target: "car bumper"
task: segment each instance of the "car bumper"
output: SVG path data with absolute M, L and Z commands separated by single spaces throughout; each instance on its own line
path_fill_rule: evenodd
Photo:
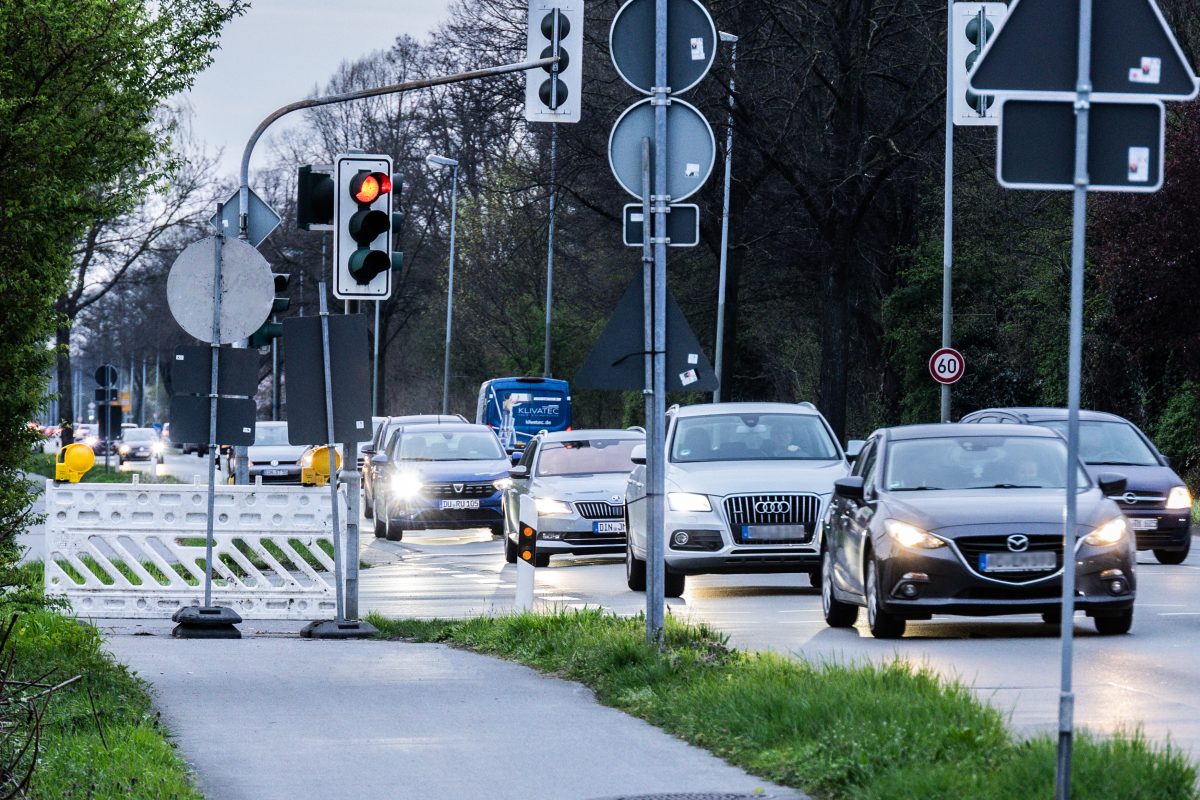
M 716 504 L 713 511 L 696 513 L 667 512 L 665 516 L 666 547 L 665 558 L 667 564 L 673 571 L 685 574 L 729 574 L 806 572 L 819 568 L 821 560 L 816 522 L 808 526 L 805 543 L 779 544 L 773 543 L 747 544 L 734 537 L 731 527 Z M 705 547 L 714 549 L 694 549 L 682 547 L 675 542 L 676 532 L 687 532 L 690 539 L 703 542 Z
M 495 526 L 504 522 L 498 497 L 482 500 L 479 507 L 474 509 L 442 509 L 435 500 L 400 503 L 391 499 L 387 503 L 387 522 L 403 529 L 449 529 L 454 530 Z
M 1137 550 L 1161 549 L 1166 550 L 1182 550 L 1189 546 L 1191 515 L 1190 509 L 1171 510 L 1163 509 L 1131 510 L 1121 509 L 1133 526 L 1144 524 L 1143 520 L 1153 520 L 1154 528 L 1150 530 L 1140 530 L 1135 528 Z
M 624 553 L 627 537 L 623 519 L 608 519 L 594 520 L 581 517 L 553 516 L 538 516 L 538 550 L 545 553 L 585 555 L 589 554 Z M 616 523 L 619 531 L 598 531 L 598 524 Z
M 259 477 L 264 484 L 278 484 L 301 485 L 301 469 L 299 465 L 276 466 L 265 466 L 252 465 L 248 471 L 250 483 L 255 483 Z M 268 472 L 282 474 L 267 474 Z

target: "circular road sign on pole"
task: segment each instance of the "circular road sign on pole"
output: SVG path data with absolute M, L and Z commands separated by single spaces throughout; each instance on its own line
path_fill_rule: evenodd
M 117 368 L 110 364 L 104 364 L 97 368 L 95 372 L 95 381 L 102 387 L 110 387 L 116 385 L 118 378 Z
M 947 385 L 956 383 L 963 375 L 965 368 L 965 363 L 961 353 L 954 349 L 949 347 L 937 350 L 931 357 L 929 361 L 929 371 L 934 380 L 941 384 Z
M 698 191 L 709 177 L 715 164 L 715 138 L 708 122 L 693 105 L 673 97 L 667 109 L 667 190 L 671 203 L 678 203 Z M 621 187 L 638 200 L 642 200 L 642 142 L 644 138 L 655 139 L 655 112 L 651 97 L 630 106 L 617 120 L 611 132 L 608 151 L 611 170 Z M 655 171 L 652 155 L 651 174 Z
M 671 93 L 677 95 L 690 90 L 707 74 L 714 60 L 717 48 L 717 31 L 711 15 L 699 0 L 668 0 L 667 63 L 667 78 Z M 651 94 L 655 84 L 656 32 L 656 0 L 629 0 L 616 13 L 610 31 L 610 51 L 615 68 L 623 80 L 639 92 Z
M 222 250 L 221 299 L 218 344 L 232 343 L 246 338 L 264 323 L 270 313 L 274 297 L 274 281 L 268 261 L 246 241 L 226 237 Z M 191 243 L 177 258 L 168 274 L 167 293 L 170 310 L 177 321 L 186 332 L 202 342 L 213 342 L 215 244 L 213 236 Z

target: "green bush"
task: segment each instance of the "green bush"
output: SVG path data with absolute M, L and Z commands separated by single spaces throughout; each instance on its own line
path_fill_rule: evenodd
M 1185 381 L 1171 398 L 1159 421 L 1154 438 L 1159 449 L 1169 458 L 1174 469 L 1186 482 L 1195 496 L 1200 490 L 1200 388 L 1194 381 Z

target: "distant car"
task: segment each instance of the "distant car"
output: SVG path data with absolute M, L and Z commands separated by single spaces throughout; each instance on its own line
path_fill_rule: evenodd
M 120 465 L 133 460 L 154 460 L 162 464 L 164 446 L 157 431 L 152 428 L 145 428 L 131 427 L 122 429 L 120 439 L 117 444 L 117 451 Z
M 364 497 L 363 506 L 365 516 L 371 520 L 374 515 L 374 483 L 378 470 L 372 468 L 372 456 L 385 450 L 393 434 L 403 425 L 428 423 L 449 424 L 468 423 L 467 419 L 461 415 L 424 414 L 385 417 L 380 425 L 375 425 L 372 440 L 359 448 L 359 468 L 362 473 L 362 481 Z
M 1118 503 L 1134 529 L 1138 550 L 1153 550 L 1156 559 L 1163 564 L 1180 564 L 1188 557 L 1192 539 L 1190 531 L 1192 499 L 1186 485 L 1146 435 L 1132 423 L 1118 415 L 1081 409 L 1079 454 L 1093 480 L 1102 472 L 1115 471 L 1127 476 L 1127 485 L 1123 492 L 1110 498 Z M 1065 438 L 1067 434 L 1067 410 L 1054 408 L 996 408 L 977 411 L 963 417 L 961 421 L 967 423 L 1032 424 L 1050 428 Z
M 822 577 L 822 604 L 826 622 L 833 627 L 852 627 L 860 606 L 866 606 L 868 627 L 876 638 L 901 637 L 909 620 L 929 619 L 933 614 L 986 615 L 1041 613 L 1048 624 L 1061 622 L 1061 582 L 1065 562 L 1076 568 L 1076 608 L 1089 614 L 1100 634 L 1122 634 L 1131 628 L 1136 588 L 1134 540 L 1117 504 L 1105 496 L 1123 491 L 1124 476 L 1106 473 L 1094 482 L 1077 462 L 1078 522 L 1073 552 L 1063 558 L 1063 506 L 1068 466 L 1065 442 L 1051 430 L 1034 426 L 942 424 L 885 428 L 873 434 L 855 464 L 853 475 L 837 482 L 834 501 L 825 518 Z
M 385 453 L 373 454 L 375 515 L 374 530 L 376 536 L 399 542 L 405 530 L 489 528 L 496 537 L 503 533 L 500 492 L 496 482 L 507 477 L 511 463 L 494 432 L 485 426 L 459 422 L 442 424 L 433 423 L 405 425 L 393 433 Z
M 504 513 L 505 557 L 508 564 L 517 562 L 520 500 L 523 495 L 533 497 L 537 511 L 537 545 L 536 566 L 546 566 L 552 554 L 623 553 L 626 545 L 625 506 L 624 499 L 627 480 L 632 467 L 630 457 L 634 447 L 645 442 L 644 432 L 624 430 L 575 430 L 538 435 L 528 443 L 520 463 L 511 469 L 502 500 Z
M 282 421 L 257 421 L 255 427 L 255 443 L 247 448 L 249 466 L 249 478 L 252 484 L 260 476 L 265 483 L 294 484 L 299 485 L 301 474 L 301 459 L 308 447 L 304 445 L 291 445 L 288 440 L 287 422 Z M 228 472 L 232 475 L 232 469 L 227 467 Z M 232 452 L 228 458 L 232 462 Z
M 665 595 L 677 598 L 684 590 L 686 575 L 713 573 L 808 572 L 814 586 L 819 582 L 820 559 L 818 522 L 832 494 L 834 480 L 849 474 L 849 464 L 828 423 L 811 403 L 726 403 L 693 405 L 669 410 L 666 440 Z M 628 538 L 626 553 L 626 580 L 630 590 L 641 591 L 646 588 L 647 520 L 645 447 L 635 449 L 626 495 Z

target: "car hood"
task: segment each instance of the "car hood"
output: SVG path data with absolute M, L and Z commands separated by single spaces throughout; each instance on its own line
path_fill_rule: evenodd
M 578 501 L 601 501 L 620 504 L 624 502 L 628 473 L 604 473 L 584 476 L 570 476 L 536 477 L 533 482 L 531 493 L 539 497 L 563 498 Z
M 791 493 L 800 492 L 827 495 L 832 492 L 834 481 L 849 474 L 849 467 L 843 460 L 831 461 L 737 461 L 709 462 L 685 464 L 669 463 L 666 476 L 668 487 L 675 490 L 718 496 L 751 493 Z
M 1126 490 L 1139 494 L 1145 492 L 1155 492 L 1165 496 L 1173 487 L 1184 485 L 1184 481 L 1169 466 L 1155 465 L 1146 466 L 1128 465 L 1098 465 L 1084 464 L 1088 474 L 1096 480 L 1101 473 L 1111 473 L 1123 475 L 1127 478 Z
M 401 462 L 391 465 L 401 472 L 417 472 L 425 481 L 469 482 L 495 480 L 502 477 L 507 477 L 511 464 L 507 459 L 481 461 Z
M 885 501 L 880 503 L 879 513 L 945 535 L 981 533 L 988 527 L 998 526 L 1010 529 L 1014 525 L 1033 530 L 1062 532 L 1065 497 L 1063 490 L 1007 489 L 1003 490 L 985 489 L 981 490 L 937 491 L 902 493 L 889 493 Z M 1077 520 L 1080 530 L 1087 531 L 1121 513 L 1115 503 L 1103 497 L 1097 487 L 1078 493 Z
M 307 447 L 291 445 L 251 445 L 248 449 L 249 460 L 253 462 L 269 462 L 275 460 L 282 462 L 297 462 Z

